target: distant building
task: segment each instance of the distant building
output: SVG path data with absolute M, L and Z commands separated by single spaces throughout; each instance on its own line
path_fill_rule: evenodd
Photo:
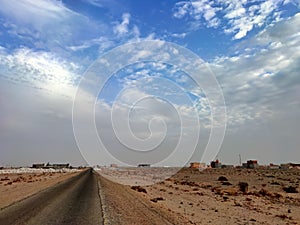
M 44 168 L 45 166 L 45 164 L 43 163 L 39 163 L 41 164 L 34 164 L 33 163 L 32 168 Z
M 221 168 L 234 168 L 234 165 L 221 165 Z
M 298 163 L 288 163 L 284 164 L 281 164 L 280 167 L 282 169 L 299 168 L 300 168 L 300 164 Z
M 150 167 L 150 164 L 139 164 L 138 167 Z
M 288 164 L 281 164 L 280 167 L 280 169 L 289 169 L 290 167 L 290 165 Z
M 212 161 L 210 165 L 211 165 L 211 168 L 221 168 L 222 166 L 221 162 L 217 159 L 218 160 Z
M 70 168 L 70 165 L 68 163 L 64 164 L 53 164 L 47 163 L 45 167 L 46 168 L 61 169 L 66 168 Z
M 116 164 L 110 164 L 110 167 L 117 168 L 119 166 Z
M 290 163 L 290 166 L 295 167 L 300 167 L 300 163 Z
M 279 169 L 280 167 L 281 166 L 271 163 L 270 162 L 269 168 L 272 169 Z
M 253 169 L 258 167 L 259 165 L 258 166 L 258 161 L 256 160 L 248 160 L 247 163 L 243 163 L 242 166 L 244 168 Z
M 191 162 L 190 164 L 190 168 L 205 168 L 206 166 L 206 164 L 205 163 L 195 162 Z
M 248 167 L 248 168 L 253 169 L 258 167 L 258 161 L 256 160 L 249 160 L 247 161 Z

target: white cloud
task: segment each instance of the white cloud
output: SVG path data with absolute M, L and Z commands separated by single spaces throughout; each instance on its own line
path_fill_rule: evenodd
M 194 19 L 198 25 L 193 24 L 193 27 L 197 29 L 200 27 L 199 24 L 207 27 L 220 27 L 220 25 L 226 34 L 233 34 L 233 39 L 240 39 L 244 37 L 252 30 L 256 27 L 261 27 L 270 21 L 279 21 L 281 17 L 280 7 L 285 4 L 289 4 L 289 2 L 282 0 L 251 1 L 254 4 L 248 7 L 249 1 L 231 0 L 216 0 L 212 1 L 204 0 L 194 0 L 190 1 L 183 1 L 175 4 L 173 16 L 180 19 L 188 15 Z M 223 26 L 221 21 L 226 19 L 227 25 Z
M 128 26 L 130 22 L 130 14 L 128 13 L 124 13 L 122 16 L 122 22 L 117 24 L 114 28 L 113 27 L 115 33 L 119 35 L 123 35 L 128 33 L 129 30 Z
M 69 62 L 58 57 L 54 54 L 48 52 L 38 51 L 33 51 L 27 48 L 21 48 L 16 50 L 11 54 L 4 53 L 0 54 L 1 63 L 0 64 L 1 72 L 0 77 L 13 82 L 25 84 L 36 88 L 45 90 L 51 94 L 62 95 L 68 97 L 73 97 L 77 81 L 79 77 L 75 72 L 80 68 L 75 63 Z
M 300 13 L 289 19 L 268 27 L 254 38 L 249 40 L 247 46 L 240 46 L 242 52 L 238 56 L 217 58 L 211 64 L 211 68 L 215 73 L 223 90 L 227 107 L 229 123 L 232 127 L 252 121 L 256 121 L 267 120 L 280 114 L 287 114 L 286 105 L 298 102 L 297 95 L 297 91 L 300 87 L 299 73 L 300 53 L 300 36 L 295 28 L 300 26 Z M 263 51 L 256 46 L 263 46 Z M 283 35 L 282 31 L 285 31 Z
M 203 18 L 206 22 L 209 28 L 210 27 L 216 27 L 219 23 L 219 21 L 217 17 L 216 18 L 216 14 L 220 9 L 220 8 L 212 6 L 213 2 L 208 0 L 203 0 L 205 1 L 184 1 L 176 3 L 173 16 L 177 18 L 182 18 L 188 14 L 192 17 L 196 18 L 195 19 L 200 21 Z
M 83 15 L 69 9 L 60 1 L 50 0 L 33 1 L 33 0 L 19 0 L 6 1 L 0 0 L 1 7 L 0 8 L 0 13 L 5 17 L 4 25 L 6 28 L 8 33 L 16 37 L 28 45 L 32 45 L 40 49 L 45 49 L 62 53 L 66 46 L 75 45 L 79 42 L 77 37 L 82 37 L 82 34 L 86 34 L 84 36 L 85 40 L 94 38 L 98 35 L 107 33 L 108 27 L 106 24 L 99 22 L 96 23 Z

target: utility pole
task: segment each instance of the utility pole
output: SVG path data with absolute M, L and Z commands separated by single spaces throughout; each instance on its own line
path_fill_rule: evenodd
M 239 161 L 240 167 L 242 165 L 241 156 L 239 153 Z

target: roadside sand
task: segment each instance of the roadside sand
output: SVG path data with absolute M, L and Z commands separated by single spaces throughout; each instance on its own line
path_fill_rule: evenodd
M 0 209 L 1 209 L 11 204 L 27 197 L 44 189 L 60 182 L 77 174 L 78 174 L 78 171 L 74 172 L 49 172 L 27 173 L 6 173 L 0 174 Z

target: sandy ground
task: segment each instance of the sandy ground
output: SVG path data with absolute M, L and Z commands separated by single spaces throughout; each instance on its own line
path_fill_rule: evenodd
M 34 173 L 31 171 L 17 171 L 12 170 L 8 171 L 1 171 L 0 176 L 0 209 L 5 207 L 13 203 L 25 198 L 46 188 L 62 181 L 79 173 L 75 169 L 73 173 L 71 169 L 69 172 L 63 171 L 57 172 L 53 171 L 49 172 L 43 172 L 38 170 Z
M 152 167 L 147 168 L 125 167 L 104 167 L 100 168 L 95 168 L 95 170 L 99 172 L 102 176 L 114 182 L 115 182 L 126 185 L 140 185 L 144 186 L 147 185 L 151 185 L 165 180 L 169 178 L 175 174 L 181 169 L 179 168 L 174 168 L 170 167 L 162 168 L 150 168 Z
M 186 224 L 276 224 L 300 224 L 300 193 L 287 193 L 295 188 L 294 191 L 299 192 L 300 174 L 300 169 L 279 170 L 265 169 L 208 169 L 201 171 L 194 169 L 183 169 L 172 177 L 153 185 L 141 186 L 134 185 L 143 179 L 142 173 L 146 173 L 148 178 L 150 173 L 144 171 L 148 168 L 136 168 L 134 173 L 132 167 L 127 174 L 125 168 L 122 168 L 122 175 L 117 169 L 111 169 L 111 175 L 108 168 L 104 171 L 106 177 L 112 176 L 115 181 L 118 179 L 123 183 L 131 184 L 131 190 L 144 202 L 158 211 L 167 212 L 173 218 L 178 218 L 178 224 L 182 224 L 182 220 Z M 243 192 L 240 188 L 239 182 L 247 182 L 248 188 Z M 156 169 L 156 173 L 165 174 L 165 168 Z M 100 175 L 104 170 L 100 171 Z

